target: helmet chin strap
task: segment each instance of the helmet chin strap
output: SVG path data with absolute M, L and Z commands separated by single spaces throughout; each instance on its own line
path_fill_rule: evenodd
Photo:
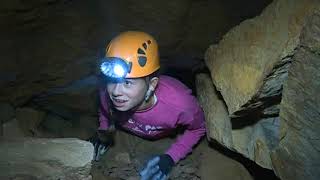
M 149 101 L 152 94 L 153 94 L 153 90 L 149 89 L 148 89 L 145 96 L 144 101 L 147 102 Z
M 141 105 L 146 104 L 149 102 L 153 94 L 153 90 L 154 91 L 152 87 L 149 86 L 151 85 L 149 85 L 148 89 L 145 94 L 144 99 L 140 102 L 142 103 L 139 103 L 134 109 L 133 107 L 133 111 L 135 109 L 139 109 L 137 108 L 141 107 Z

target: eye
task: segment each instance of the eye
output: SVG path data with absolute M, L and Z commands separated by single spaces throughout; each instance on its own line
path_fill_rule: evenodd
M 133 82 L 129 80 L 125 80 L 125 82 L 124 83 L 126 87 L 127 85 L 127 87 L 132 85 L 133 83 Z

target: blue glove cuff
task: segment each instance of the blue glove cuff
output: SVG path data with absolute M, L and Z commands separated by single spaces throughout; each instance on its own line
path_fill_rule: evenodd
M 174 162 L 172 158 L 167 154 L 163 154 L 158 157 L 160 157 L 159 164 L 158 162 L 159 168 L 160 170 L 163 174 L 168 175 L 175 163 Z

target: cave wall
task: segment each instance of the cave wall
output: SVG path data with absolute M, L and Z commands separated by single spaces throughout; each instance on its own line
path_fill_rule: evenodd
M 96 119 L 97 105 L 97 92 L 96 63 L 98 59 L 103 56 L 105 46 L 112 37 L 122 31 L 131 30 L 141 30 L 150 32 L 159 42 L 162 67 L 174 67 L 174 72 L 178 68 L 182 69 L 190 75 L 190 70 L 202 61 L 205 49 L 212 43 L 219 41 L 224 33 L 231 27 L 239 23 L 245 18 L 254 16 L 262 10 L 271 0 L 267 0 L 256 2 L 252 0 L 244 0 L 241 6 L 231 0 L 219 0 L 209 1 L 185 0 L 169 1 L 165 3 L 158 1 L 135 1 L 131 0 L 111 1 L 96 0 L 92 1 L 50 0 L 41 1 L 37 0 L 28 1 L 20 0 L 5 0 L 0 2 L 0 37 L 2 41 L 0 45 L 0 114 L 2 118 L 0 124 L 4 123 L 5 131 L 0 128 L 0 134 L 4 134 L 19 131 L 15 126 L 20 125 L 27 135 L 36 134 L 34 126 L 42 122 L 45 128 L 50 129 L 64 136 L 70 135 L 69 130 L 72 126 L 77 126 L 82 133 L 81 125 L 93 130 L 95 125 L 89 125 Z M 9 122 L 12 118 L 16 121 Z M 87 135 L 79 135 L 84 138 Z M 249 8 L 246 11 L 243 7 Z M 184 75 L 179 75 L 184 79 Z M 39 121 L 38 117 L 43 117 Z M 55 128 L 51 128 L 54 123 Z M 62 129 L 67 129 L 62 133 Z M 35 112 L 29 109 L 35 109 Z
M 19 0 L 5 0 L 0 2 L 0 23 L 1 29 L 0 37 L 3 43 L 0 44 L 0 52 L 2 61 L 0 65 L 0 101 L 8 102 L 16 106 L 24 104 L 33 96 L 53 87 L 60 87 L 94 73 L 97 59 L 103 55 L 105 45 L 112 37 L 122 31 L 131 30 L 142 30 L 150 33 L 159 41 L 161 57 L 170 63 L 170 59 L 181 60 L 192 57 L 202 58 L 205 50 L 209 44 L 217 42 L 228 29 L 238 23 L 244 18 L 257 14 L 271 0 L 266 0 L 259 3 L 254 3 L 250 0 L 243 1 L 256 7 L 246 11 L 228 1 L 222 1 L 218 0 L 212 1 L 179 0 L 163 2 L 154 0 L 150 1 L 136 1 L 132 0 L 110 1 L 97 0 L 93 1 L 49 0 L 42 1 L 36 0 L 29 1 Z

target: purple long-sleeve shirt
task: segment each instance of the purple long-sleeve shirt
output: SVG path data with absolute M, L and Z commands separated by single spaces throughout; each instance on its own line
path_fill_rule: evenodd
M 135 112 L 134 114 L 124 120 L 120 125 L 124 129 L 144 138 L 153 139 L 158 139 L 172 133 L 177 127 L 181 126 L 185 128 L 184 133 L 180 136 L 176 140 L 165 153 L 169 155 L 174 161 L 176 163 L 192 151 L 192 147 L 196 144 L 205 133 L 205 127 L 204 114 L 195 97 L 191 95 L 191 90 L 179 81 L 169 76 L 160 76 L 159 83 L 155 92 L 156 98 L 157 99 L 156 104 L 147 110 Z M 107 98 L 109 98 L 106 93 L 105 89 L 100 89 L 100 97 L 101 103 L 99 120 L 100 124 L 99 129 L 108 129 L 108 104 Z

